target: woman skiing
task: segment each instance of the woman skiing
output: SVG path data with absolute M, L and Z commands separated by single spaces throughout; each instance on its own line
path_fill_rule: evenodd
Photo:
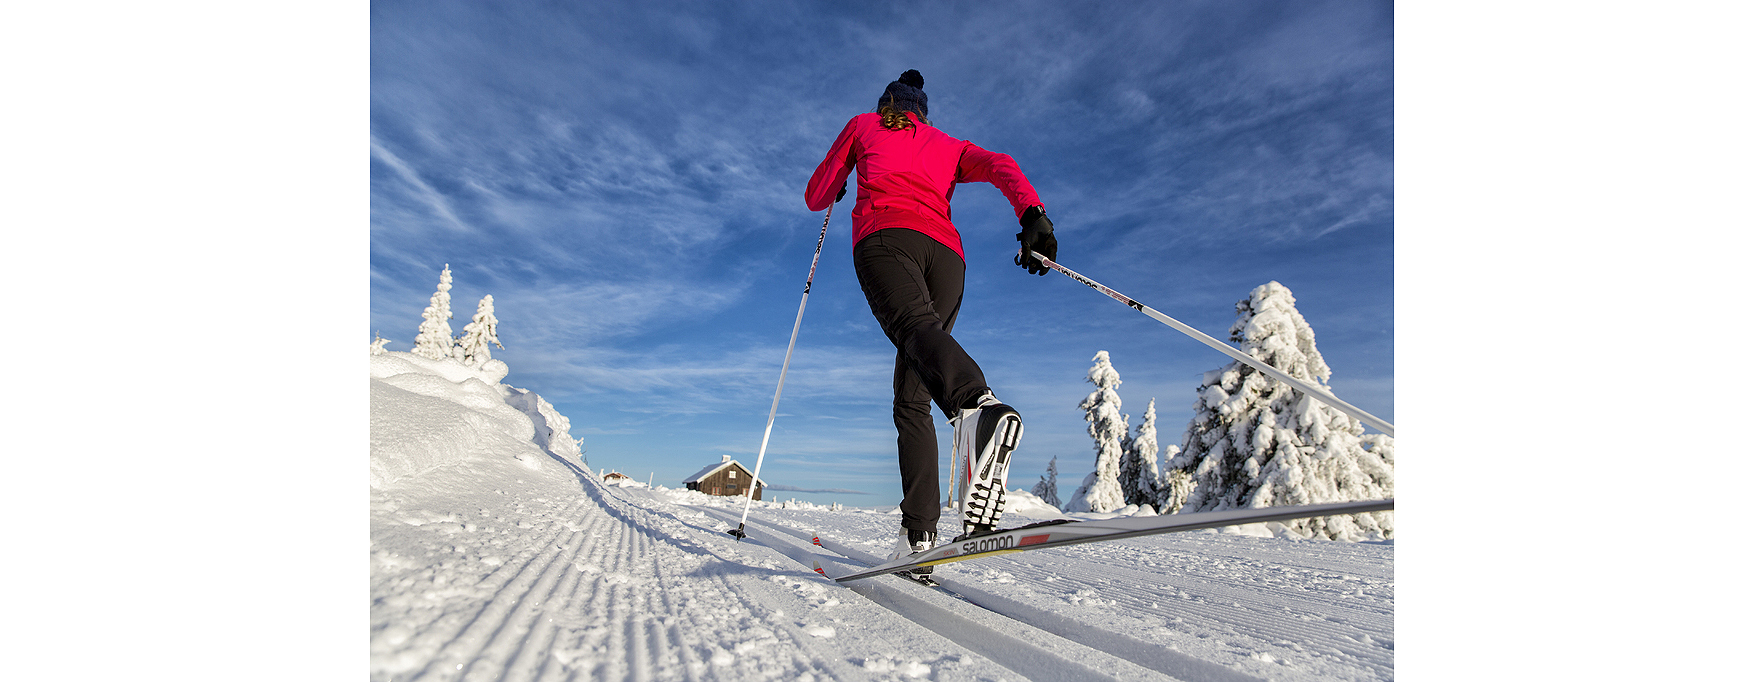
M 854 167 L 857 171 L 853 232 L 855 270 L 874 316 L 897 350 L 893 409 L 903 490 L 901 539 L 895 557 L 934 546 L 939 515 L 938 450 L 929 406 L 933 400 L 954 425 L 955 446 L 968 462 L 958 472 L 965 533 L 994 529 L 1003 511 L 1007 467 L 1023 430 L 1018 412 L 995 398 L 979 366 L 950 335 L 963 295 L 965 264 L 960 237 L 951 220 L 950 201 L 957 183 L 984 182 L 997 186 L 1012 205 L 1023 229 L 1016 236 L 1024 248 L 1056 260 L 1056 239 L 1039 197 L 1012 158 L 946 135 L 930 123 L 921 73 L 910 69 L 885 88 L 875 112 L 858 115 L 848 122 L 808 182 L 804 198 L 810 211 L 822 211 L 845 196 L 845 181 Z M 1048 271 L 1034 259 L 1015 261 L 1036 275 Z

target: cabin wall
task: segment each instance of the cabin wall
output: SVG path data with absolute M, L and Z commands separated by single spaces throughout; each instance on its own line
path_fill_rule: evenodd
M 723 496 L 742 496 L 746 494 L 746 486 L 752 479 L 750 473 L 737 467 L 732 466 L 698 481 L 698 490 L 707 494 Z M 753 499 L 760 500 L 763 493 L 763 488 L 756 488 Z M 735 479 L 730 477 L 731 471 L 736 472 Z

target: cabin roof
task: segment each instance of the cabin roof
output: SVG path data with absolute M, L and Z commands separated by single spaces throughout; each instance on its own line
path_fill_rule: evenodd
M 734 465 L 746 471 L 746 467 L 732 459 L 727 461 L 711 464 L 685 479 L 682 484 L 697 482 L 709 477 L 728 467 Z M 767 484 L 762 480 L 756 482 L 763 487 Z

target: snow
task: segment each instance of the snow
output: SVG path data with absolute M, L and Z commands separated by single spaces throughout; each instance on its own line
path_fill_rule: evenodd
M 893 507 L 847 508 L 774 500 L 753 503 L 746 542 L 729 536 L 745 501 L 630 480 L 611 487 L 579 463 L 568 420 L 532 392 L 501 384 L 505 374 L 397 352 L 371 356 L 370 679 L 664 679 L 963 680 L 1070 679 L 1366 680 L 1394 678 L 1394 546 L 1390 543 L 1351 543 L 1306 539 L 1281 527 L 1246 527 L 1124 540 L 943 565 L 935 571 L 946 590 L 931 590 L 891 576 L 840 585 L 813 572 L 813 562 L 839 576 L 885 555 L 898 523 Z M 1010 490 L 1006 523 L 1153 514 L 1148 505 L 1130 505 L 1102 514 L 1064 514 L 1023 489 Z

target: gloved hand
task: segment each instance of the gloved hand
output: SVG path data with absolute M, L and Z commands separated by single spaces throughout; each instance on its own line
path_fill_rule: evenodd
M 1053 233 L 1053 224 L 1046 216 L 1041 206 L 1033 206 L 1026 211 L 1020 221 L 1023 230 L 1015 235 L 1023 248 L 1054 261 L 1057 259 L 1057 242 Z M 1036 259 L 1029 258 L 1024 261 L 1019 253 L 1015 260 L 1016 264 L 1027 269 L 1030 273 L 1043 276 L 1050 270 Z
M 848 185 L 842 187 L 839 191 L 834 201 L 836 203 L 843 199 L 847 191 Z

